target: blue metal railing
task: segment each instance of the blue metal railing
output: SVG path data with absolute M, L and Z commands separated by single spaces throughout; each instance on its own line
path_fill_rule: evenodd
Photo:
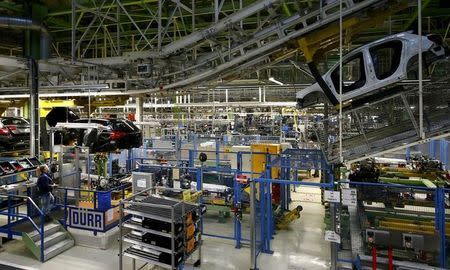
M 42 211 L 36 204 L 31 197 L 19 195 L 7 194 L 9 195 L 0 195 L 1 198 L 6 198 L 8 201 L 8 213 L 7 211 L 8 222 L 6 227 L 6 231 L 8 234 L 8 238 L 12 238 L 13 232 L 12 227 L 17 224 L 25 221 L 29 221 L 39 234 L 40 236 L 40 261 L 44 263 L 44 235 L 45 215 Z M 40 224 L 39 226 L 34 222 L 33 217 L 29 215 L 30 211 L 27 208 L 27 214 L 25 215 L 18 213 L 14 212 L 15 205 L 11 205 L 11 198 L 27 199 L 28 205 L 32 205 L 34 209 L 38 212 L 38 216 L 40 220 Z M 21 218 L 21 220 L 17 220 L 11 224 L 11 218 Z M 0 215 L 5 215 L 5 213 L 1 210 Z
M 329 181 L 326 183 L 313 183 L 289 180 L 271 179 L 266 176 L 252 180 L 260 184 L 259 188 L 260 196 L 257 206 L 258 212 L 257 211 L 258 221 L 256 231 L 261 235 L 260 246 L 257 246 L 257 255 L 260 252 L 267 253 L 271 253 L 270 244 L 273 234 L 272 228 L 274 219 L 270 206 L 267 203 L 271 198 L 270 184 L 291 185 L 305 185 L 316 186 L 322 188 L 334 189 L 341 184 L 346 184 L 350 187 L 371 187 L 393 191 L 401 189 L 406 192 L 410 191 L 422 193 L 433 194 L 433 199 L 430 204 L 435 210 L 430 217 L 434 220 L 435 230 L 439 240 L 439 245 L 437 263 L 441 269 L 445 269 L 447 262 L 446 218 L 449 220 L 448 213 L 446 217 L 446 208 L 450 207 L 445 201 L 450 198 L 450 189 L 441 187 L 433 188 L 418 186 L 404 185 L 384 183 L 358 182 L 352 182 L 347 180 L 337 181 Z M 352 263 L 356 268 L 360 267 L 361 263 L 359 259 L 338 258 L 338 262 Z

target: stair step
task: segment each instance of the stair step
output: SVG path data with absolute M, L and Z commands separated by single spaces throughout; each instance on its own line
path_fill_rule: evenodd
M 62 231 L 58 231 L 54 233 L 45 237 L 44 238 L 44 249 L 56 244 L 66 238 L 67 234 L 66 232 Z M 41 246 L 41 242 L 39 238 L 36 242 L 35 240 L 35 245 L 39 247 Z
M 44 236 L 48 236 L 55 233 L 59 231 L 61 226 L 59 223 L 49 223 L 44 226 Z M 35 242 L 39 240 L 40 239 L 40 235 L 38 231 L 36 230 L 28 234 L 31 239 Z
M 44 250 L 44 260 L 46 261 L 63 252 L 74 246 L 74 240 L 69 238 L 66 239 L 56 244 L 49 247 Z

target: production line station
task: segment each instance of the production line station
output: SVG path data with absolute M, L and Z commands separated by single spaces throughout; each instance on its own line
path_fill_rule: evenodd
M 393 270 L 450 269 L 450 1 L 443 0 L 1 0 L 0 5 L 0 270 L 115 270 L 186 269 L 265 270 L 304 269 Z

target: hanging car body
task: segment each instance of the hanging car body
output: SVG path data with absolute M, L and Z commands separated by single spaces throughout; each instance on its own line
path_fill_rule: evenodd
M 348 105 L 356 100 L 369 97 L 382 90 L 384 95 L 390 95 L 394 90 L 390 87 L 397 83 L 406 79 L 418 79 L 418 60 L 420 36 L 407 32 L 404 32 L 383 38 L 358 48 L 352 51 L 343 57 L 342 64 L 343 75 L 342 98 L 343 103 Z M 330 102 L 334 105 L 339 105 L 339 61 L 327 72 L 320 78 L 315 78 L 318 82 L 296 93 L 297 105 L 300 108 L 304 108 L 324 102 Z M 442 39 L 436 35 L 422 36 L 422 41 L 423 63 L 424 69 L 434 62 L 446 56 L 446 50 Z M 324 81 L 319 84 L 320 79 Z

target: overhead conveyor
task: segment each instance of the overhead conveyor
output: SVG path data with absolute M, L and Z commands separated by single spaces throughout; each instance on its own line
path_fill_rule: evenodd
M 163 86 L 164 90 L 190 86 L 202 81 L 210 81 L 224 78 L 217 78 L 221 74 L 226 74 L 231 75 L 240 70 L 242 65 L 250 62 L 254 65 L 265 62 L 270 62 L 278 55 L 283 54 L 288 42 L 298 39 L 308 34 L 330 25 L 339 20 L 340 15 L 339 2 L 337 1 L 322 8 L 303 14 L 299 12 L 287 18 L 273 18 L 272 23 L 262 26 L 251 35 L 244 37 L 244 40 L 224 46 L 220 44 L 215 44 L 218 46 L 212 46 L 212 53 L 194 60 L 190 66 L 185 66 L 178 72 L 185 74 L 185 78 L 170 84 Z M 184 48 L 185 51 L 191 49 L 182 47 L 178 44 L 189 44 L 193 45 L 196 42 L 208 40 L 214 44 L 214 35 L 227 30 L 231 33 L 233 22 L 228 20 L 232 15 L 217 23 L 217 25 L 223 25 L 224 22 L 228 22 L 226 27 L 217 28 L 213 25 L 208 29 L 215 29 L 211 34 L 205 35 L 205 30 L 201 30 L 190 35 L 163 48 L 162 53 L 174 53 L 178 49 Z M 354 16 L 364 11 L 370 10 L 372 12 L 387 6 L 397 4 L 404 1 L 390 0 L 365 0 L 354 2 L 351 0 L 343 1 L 342 17 L 346 18 Z M 241 16 L 239 19 L 243 20 L 245 17 Z M 176 73 L 171 73 L 172 77 Z M 198 72 L 191 72 L 194 70 Z

